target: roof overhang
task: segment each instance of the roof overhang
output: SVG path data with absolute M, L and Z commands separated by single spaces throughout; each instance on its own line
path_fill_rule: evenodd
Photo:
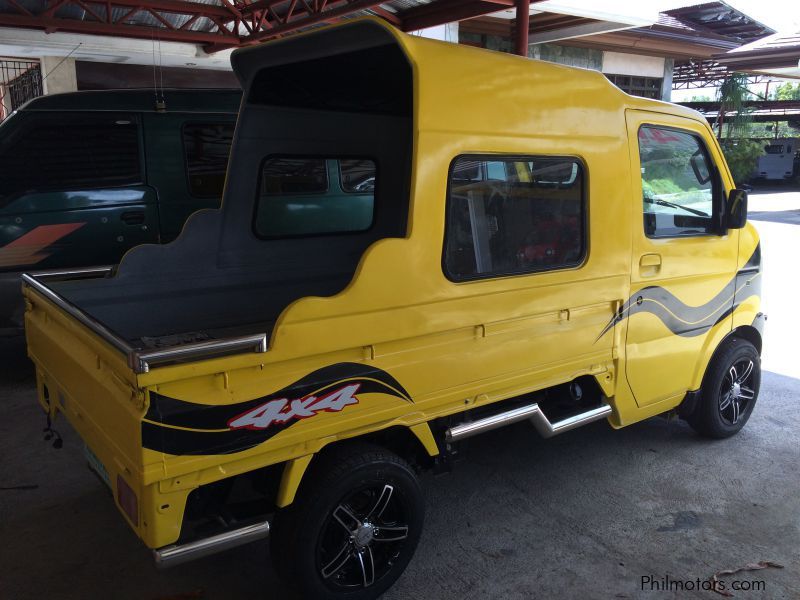
M 529 43 L 545 43 L 577 38 L 650 25 L 658 19 L 658 12 L 645 3 L 632 4 L 628 2 L 610 1 L 594 6 L 578 0 L 544 0 L 530 7 L 530 24 Z M 508 9 L 491 14 L 493 18 L 508 20 L 514 19 L 516 15 L 514 10 Z
M 727 53 L 715 56 L 714 59 L 731 70 L 767 74 L 777 77 L 792 78 L 800 78 L 800 33 L 792 35 L 777 34 Z

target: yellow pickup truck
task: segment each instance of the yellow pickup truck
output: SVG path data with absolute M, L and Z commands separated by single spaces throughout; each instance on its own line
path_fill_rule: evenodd
M 405 35 L 374 19 L 356 20 L 234 53 L 232 62 L 244 90 L 221 209 L 196 212 L 174 243 L 132 248 L 117 267 L 25 275 L 27 349 L 36 366 L 39 401 L 51 421 L 63 414 L 82 437 L 90 466 L 106 481 L 125 520 L 165 566 L 268 536 L 277 570 L 308 598 L 375 598 L 405 570 L 420 537 L 424 508 L 417 470 L 447 468 L 463 439 L 525 419 L 545 438 L 604 418 L 614 429 L 674 410 L 701 434 L 719 438 L 734 434 L 746 423 L 758 398 L 763 315 L 759 311 L 760 257 L 758 236 L 747 219 L 747 193 L 736 189 L 719 147 L 704 118 L 685 108 L 626 95 L 597 73 Z

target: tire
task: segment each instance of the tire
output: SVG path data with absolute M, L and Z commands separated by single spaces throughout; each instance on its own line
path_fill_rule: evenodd
M 411 467 L 398 456 L 381 448 L 362 444 L 353 444 L 339 448 L 313 462 L 294 503 L 276 514 L 270 540 L 271 553 L 276 572 L 304 598 L 362 600 L 377 598 L 395 582 L 406 568 L 418 543 L 424 520 L 424 501 L 417 477 Z
M 716 354 L 709 365 L 704 378 L 697 407 L 687 420 L 691 427 L 703 436 L 720 439 L 730 437 L 742 429 L 752 413 L 758 397 L 761 376 L 760 357 L 755 347 L 748 341 L 741 338 L 731 338 Z

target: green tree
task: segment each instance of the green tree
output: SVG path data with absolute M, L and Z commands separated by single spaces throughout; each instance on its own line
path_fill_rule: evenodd
M 777 100 L 800 100 L 800 83 L 795 85 L 789 82 L 777 86 L 775 89 L 774 98 Z
M 752 176 L 757 166 L 758 158 L 764 153 L 764 142 L 745 139 L 728 138 L 721 141 L 721 146 L 732 175 L 736 184 L 739 185 L 748 181 Z
M 742 73 L 733 73 L 724 80 L 718 89 L 717 100 L 720 104 L 719 115 L 717 122 L 717 136 L 720 141 L 723 137 L 723 125 L 727 124 L 727 137 L 739 138 L 744 136 L 747 129 L 752 120 L 744 103 L 753 97 L 747 87 L 748 74 Z M 726 113 L 733 113 L 733 116 L 725 117 Z

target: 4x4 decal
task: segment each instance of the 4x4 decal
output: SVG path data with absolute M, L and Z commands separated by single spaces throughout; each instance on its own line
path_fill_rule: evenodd
M 272 400 L 254 409 L 247 411 L 228 422 L 228 426 L 232 429 L 240 429 L 263 430 L 276 423 L 286 423 L 293 419 L 300 419 L 314 416 L 320 412 L 339 412 L 349 405 L 359 403 L 356 394 L 361 385 L 357 383 L 341 387 L 318 397 L 314 395 L 299 399 L 291 400 L 284 398 Z
M 271 394 L 240 403 L 225 405 L 192 403 L 151 392 L 149 408 L 142 422 L 141 431 L 143 448 L 175 455 L 223 454 L 238 452 L 256 446 L 301 420 L 313 417 L 322 412 L 339 412 L 359 403 L 359 394 L 380 393 L 395 397 L 407 402 L 412 402 L 408 393 L 396 379 L 380 369 L 356 363 L 338 363 L 313 372 L 290 385 Z

